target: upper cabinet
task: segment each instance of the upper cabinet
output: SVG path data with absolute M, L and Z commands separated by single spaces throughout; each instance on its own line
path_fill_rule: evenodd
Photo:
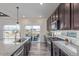
M 59 19 L 58 19 L 60 22 L 60 30 L 64 29 L 64 17 L 65 19 L 64 14 L 65 16 L 64 11 L 64 4 L 60 4 L 58 8 L 59 10 Z
M 70 29 L 75 30 L 79 30 L 79 3 L 61 3 L 56 9 L 54 13 L 50 16 L 48 22 L 50 23 L 53 23 L 55 21 L 56 22 L 55 25 L 57 28 L 57 30 L 72 30 Z M 51 28 L 51 24 L 49 26 L 49 28 Z M 50 18 L 50 17 L 51 17 L 52 18 Z M 51 22 L 50 20 L 51 19 Z
M 77 30 L 79 29 L 79 3 L 72 3 L 71 6 L 71 18 L 72 22 L 71 20 L 72 24 L 72 29 Z
M 70 4 L 68 3 L 62 3 L 64 4 L 60 4 L 58 8 L 59 8 L 59 14 L 60 26 L 60 30 L 69 30 L 71 25 L 70 22 Z
M 47 18 L 47 31 L 49 31 L 48 26 L 49 28 L 49 20 Z
M 70 9 L 70 3 L 65 3 L 64 6 L 65 10 L 64 8 L 64 29 L 66 30 L 70 30 L 71 28 L 71 23 L 70 12 L 71 14 Z
M 58 7 L 55 12 L 55 19 L 57 22 L 58 18 L 58 10 L 59 12 Z
M 47 30 L 50 31 L 51 29 L 51 17 L 49 17 L 47 21 Z
M 56 19 L 56 14 L 55 11 L 53 15 L 51 15 L 52 19 L 52 21 L 53 23 Z

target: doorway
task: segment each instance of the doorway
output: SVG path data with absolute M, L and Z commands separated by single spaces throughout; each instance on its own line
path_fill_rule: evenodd
M 32 37 L 32 42 L 39 42 L 40 40 L 40 26 L 38 25 L 28 25 L 30 26 L 25 26 L 25 34 L 27 37 L 30 36 Z

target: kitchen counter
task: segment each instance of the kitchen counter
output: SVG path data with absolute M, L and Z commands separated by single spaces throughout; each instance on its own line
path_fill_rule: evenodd
M 19 42 L 19 45 L 18 43 L 17 45 L 18 42 L 16 42 L 13 44 L 7 44 L 3 42 L 5 41 L 0 41 L 0 56 L 10 56 L 18 49 L 27 41 L 31 38 L 29 37 L 24 38 L 27 39 L 22 42 Z
M 70 44 L 65 44 L 65 41 L 52 41 L 53 43 L 54 44 L 60 49 L 68 55 L 71 56 L 77 56 L 77 46 L 74 45 L 69 43 Z

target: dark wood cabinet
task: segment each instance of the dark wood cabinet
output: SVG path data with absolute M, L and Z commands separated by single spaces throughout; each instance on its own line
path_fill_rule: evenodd
M 64 11 L 65 7 L 64 9 L 64 4 L 60 4 L 58 8 L 59 10 L 59 16 L 60 26 L 60 30 L 64 29 L 64 20 L 65 16 L 63 15 L 65 15 Z
M 64 8 L 64 18 L 65 16 L 64 21 L 64 29 L 66 30 L 70 30 L 71 28 L 71 24 L 70 11 L 70 3 L 65 3 L 64 6 L 65 10 Z
M 68 56 L 65 52 L 61 51 L 63 50 L 61 49 L 54 44 L 53 45 L 53 56 Z
M 58 20 L 60 20 L 60 30 L 70 30 L 70 25 L 71 27 L 70 20 L 70 3 L 63 3 L 61 4 L 60 4 L 58 8 L 59 10 L 59 16 Z
M 55 14 L 51 15 L 52 18 L 51 19 L 53 23 L 55 20 Z
M 14 52 L 11 56 L 28 56 L 30 50 L 31 44 L 31 39 L 28 39 L 25 43 Z
M 23 56 L 24 54 L 24 46 L 23 45 L 15 51 L 11 56 Z
M 52 18 L 50 16 L 47 21 L 47 30 L 50 31 L 51 31 L 51 26 Z
M 31 44 L 31 39 L 29 39 L 24 45 L 24 56 L 28 56 L 30 50 Z
M 59 56 L 59 49 L 54 43 L 53 46 L 53 56 Z
M 62 3 L 56 8 L 55 12 L 51 15 L 51 19 L 52 19 L 50 22 L 50 16 L 48 20 L 49 20 L 48 23 L 53 23 L 51 22 L 57 21 L 57 26 L 55 27 L 58 27 L 57 30 L 72 30 L 70 29 L 74 30 L 78 30 L 79 28 L 79 3 Z M 50 26 L 46 26 L 50 28 L 48 29 L 51 29 L 51 24 L 48 25 Z
M 60 49 L 59 50 L 59 56 L 69 56 L 67 54 Z
M 48 18 L 47 21 L 47 32 L 49 30 L 48 27 L 49 26 L 48 23 Z
M 58 18 L 58 10 L 59 12 L 58 7 L 55 12 L 55 19 L 57 22 Z
M 77 30 L 79 29 L 79 3 L 71 3 L 71 16 L 72 22 L 71 20 L 72 24 L 72 29 Z
M 47 21 L 47 31 L 49 31 L 49 18 Z
M 55 12 L 50 16 L 52 17 L 51 20 L 53 23 L 56 19 L 56 12 Z

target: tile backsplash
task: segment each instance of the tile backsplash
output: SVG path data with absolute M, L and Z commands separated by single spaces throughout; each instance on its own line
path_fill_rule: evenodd
M 67 32 L 61 32 L 61 35 L 67 36 Z
M 74 38 L 78 38 L 79 40 L 79 31 L 73 30 L 63 30 L 59 31 L 54 31 L 55 35 L 59 35 L 66 36 Z
M 69 31 L 61 31 L 61 35 L 70 37 L 75 38 L 79 38 L 79 31 L 71 31 L 67 30 Z
M 67 36 L 75 38 L 77 38 L 77 33 L 75 32 L 67 32 Z
M 79 46 L 79 31 L 73 30 L 63 30 L 59 31 L 56 31 L 56 35 L 59 36 L 61 36 L 61 38 L 67 38 L 73 42 L 71 43 L 75 43 L 74 44 Z

